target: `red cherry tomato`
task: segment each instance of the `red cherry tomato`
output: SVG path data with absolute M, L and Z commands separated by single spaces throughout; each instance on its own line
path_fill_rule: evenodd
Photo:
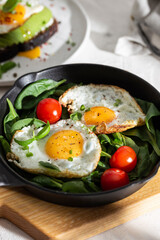
M 117 168 L 125 171 L 128 172 L 132 171 L 135 167 L 137 163 L 137 157 L 135 152 L 131 147 L 127 146 L 123 146 L 119 148 L 118 149 L 115 153 L 114 153 L 109 162 L 111 167 L 113 168 Z
M 129 179 L 128 175 L 125 171 L 115 168 L 112 168 L 108 169 L 102 174 L 101 179 L 101 186 L 102 190 L 109 190 L 117 188 L 128 184 L 129 183 Z
M 62 110 L 61 104 L 56 100 L 51 98 L 47 98 L 40 101 L 37 106 L 36 112 L 38 119 L 39 119 L 47 123 L 48 120 L 50 124 L 52 124 L 56 122 L 61 118 Z

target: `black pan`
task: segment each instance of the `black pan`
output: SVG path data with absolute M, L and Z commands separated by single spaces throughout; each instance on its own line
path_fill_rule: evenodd
M 125 89 L 129 91 L 132 96 L 153 102 L 160 110 L 160 94 L 155 88 L 145 81 L 138 77 L 128 72 L 115 68 L 107 66 L 91 64 L 72 64 L 70 65 L 65 65 L 53 67 L 36 73 L 32 73 L 25 75 L 18 79 L 14 85 L 3 97 L 0 101 L 0 134 L 3 134 L 3 118 L 7 113 L 8 109 L 6 101 L 6 98 L 8 98 L 14 103 L 16 97 L 21 90 L 28 84 L 40 79 L 46 78 L 50 78 L 58 81 L 59 80 L 65 78 L 70 82 L 78 83 L 82 82 L 86 84 L 92 83 L 99 84 L 109 84 L 116 85 Z M 127 185 L 118 189 L 104 192 L 84 194 L 76 194 L 60 192 L 50 189 L 35 185 L 35 184 L 27 180 L 21 175 L 12 168 L 6 160 L 5 155 L 0 147 L 0 186 L 22 186 L 28 190 L 41 199 L 55 203 L 64 205 L 89 207 L 101 205 L 117 201 L 126 197 L 130 195 L 135 192 L 141 188 L 157 173 L 159 166 L 159 161 L 158 163 L 148 177 L 141 180 L 134 181 Z

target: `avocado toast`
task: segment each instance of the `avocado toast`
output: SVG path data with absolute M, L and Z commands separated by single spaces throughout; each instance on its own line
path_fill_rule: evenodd
M 37 46 L 39 46 L 47 41 L 57 30 L 57 21 L 53 16 L 51 11 L 46 7 L 40 4 L 37 0 L 28 1 L 22 0 L 24 1 L 14 0 L 10 0 L 6 1 L 2 1 L 4 5 L 0 5 L 0 62 L 7 60 L 13 57 L 18 54 L 18 52 L 31 50 Z

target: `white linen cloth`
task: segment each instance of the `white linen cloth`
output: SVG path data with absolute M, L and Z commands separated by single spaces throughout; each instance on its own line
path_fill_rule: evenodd
M 103 64 L 112 66 L 127 70 L 141 77 L 150 83 L 160 91 L 160 84 L 159 80 L 160 72 L 160 61 L 154 57 L 146 47 L 142 40 L 137 34 L 137 30 L 132 21 L 131 18 L 134 12 L 134 17 L 145 15 L 157 0 L 112 0 L 79 0 L 85 9 L 91 23 L 91 32 L 90 37 L 79 53 L 79 56 L 74 57 L 67 63 L 79 63 L 79 62 Z M 160 209 L 157 209 L 138 218 L 94 237 L 89 239 L 96 240 L 101 240 L 105 239 L 116 240 L 122 239 L 127 240 L 134 240 L 138 239 L 145 240 L 160 240 Z M 31 238 L 6 220 L 0 219 L 0 240 L 30 240 Z M 4 92 L 3 88 L 0 89 L 0 93 Z

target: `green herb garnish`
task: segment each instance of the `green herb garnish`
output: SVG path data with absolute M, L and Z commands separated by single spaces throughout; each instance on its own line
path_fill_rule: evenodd
M 80 110 L 83 111 L 85 110 L 85 106 L 83 105 L 81 105 Z
M 81 120 L 82 116 L 83 115 L 79 112 L 74 112 L 76 113 L 72 113 L 70 116 L 70 119 L 75 120 L 73 121 L 80 120 Z
M 4 12 L 11 12 L 15 9 L 19 2 L 21 2 L 21 0 L 7 0 L 7 2 L 3 5 L 2 10 Z
M 2 78 L 2 75 L 8 71 L 14 68 L 15 66 L 16 68 L 16 63 L 12 61 L 9 61 L 3 64 L 0 64 L 0 78 Z
M 116 99 L 115 103 L 114 104 L 115 107 L 117 107 L 123 102 L 119 99 Z
M 73 159 L 74 158 L 70 157 L 69 156 L 68 161 L 73 161 Z
M 69 154 L 72 154 L 72 150 L 71 151 L 70 149 Z
M 28 152 L 27 154 L 26 152 L 26 157 L 30 157 L 34 155 L 33 154 L 32 152 Z

